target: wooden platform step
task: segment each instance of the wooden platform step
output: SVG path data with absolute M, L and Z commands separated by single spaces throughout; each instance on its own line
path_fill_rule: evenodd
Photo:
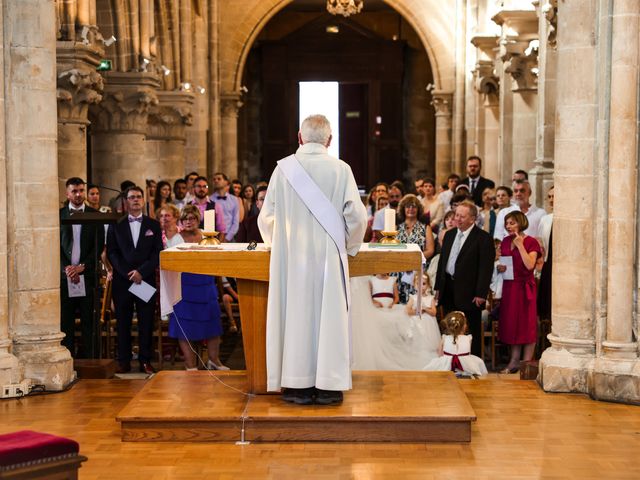
M 469 442 L 471 438 L 471 422 L 476 420 L 475 413 L 452 372 L 353 372 L 353 390 L 346 392 L 343 404 L 339 406 L 299 406 L 284 403 L 279 395 L 247 396 L 241 392 L 246 391 L 247 380 L 244 371 L 212 372 L 163 371 L 150 380 L 145 386 L 118 415 L 117 419 L 121 424 L 122 440 L 133 442 L 233 442 L 241 440 L 256 442 Z

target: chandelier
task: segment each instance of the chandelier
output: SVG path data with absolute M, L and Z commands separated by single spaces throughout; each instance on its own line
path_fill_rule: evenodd
M 364 0 L 327 0 L 327 8 L 328 12 L 335 15 L 341 14 L 345 17 L 351 16 L 349 15 L 360 13 L 363 7 Z

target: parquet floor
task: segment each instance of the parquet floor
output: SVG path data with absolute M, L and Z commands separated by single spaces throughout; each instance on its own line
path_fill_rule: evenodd
M 124 443 L 120 441 L 120 427 L 114 417 L 144 385 L 144 380 L 83 380 L 66 393 L 0 402 L 0 434 L 26 428 L 67 436 L 79 441 L 82 453 L 90 458 L 80 470 L 80 479 L 124 480 L 272 478 L 367 479 L 373 478 L 430 479 L 595 479 L 640 479 L 640 407 L 594 401 L 583 395 L 544 394 L 536 382 L 493 376 L 480 380 L 459 380 L 479 419 L 472 426 L 472 441 L 468 444 L 253 444 L 249 445 L 174 443 Z

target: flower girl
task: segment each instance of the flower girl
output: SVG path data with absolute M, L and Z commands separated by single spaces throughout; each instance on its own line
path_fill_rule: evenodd
M 470 353 L 471 347 L 472 335 L 465 335 L 467 328 L 467 321 L 463 312 L 459 311 L 452 311 L 441 322 L 445 334 L 443 334 L 438 352 L 440 356 L 427 363 L 423 370 L 436 371 L 453 371 L 460 374 L 467 375 L 485 375 L 488 373 L 485 365 L 482 359 Z

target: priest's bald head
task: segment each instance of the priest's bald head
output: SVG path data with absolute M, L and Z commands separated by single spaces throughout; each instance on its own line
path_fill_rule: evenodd
M 332 138 L 331 131 L 330 121 L 322 114 L 308 116 L 302 123 L 298 135 L 299 144 L 302 145 L 308 143 L 317 143 L 329 147 Z

